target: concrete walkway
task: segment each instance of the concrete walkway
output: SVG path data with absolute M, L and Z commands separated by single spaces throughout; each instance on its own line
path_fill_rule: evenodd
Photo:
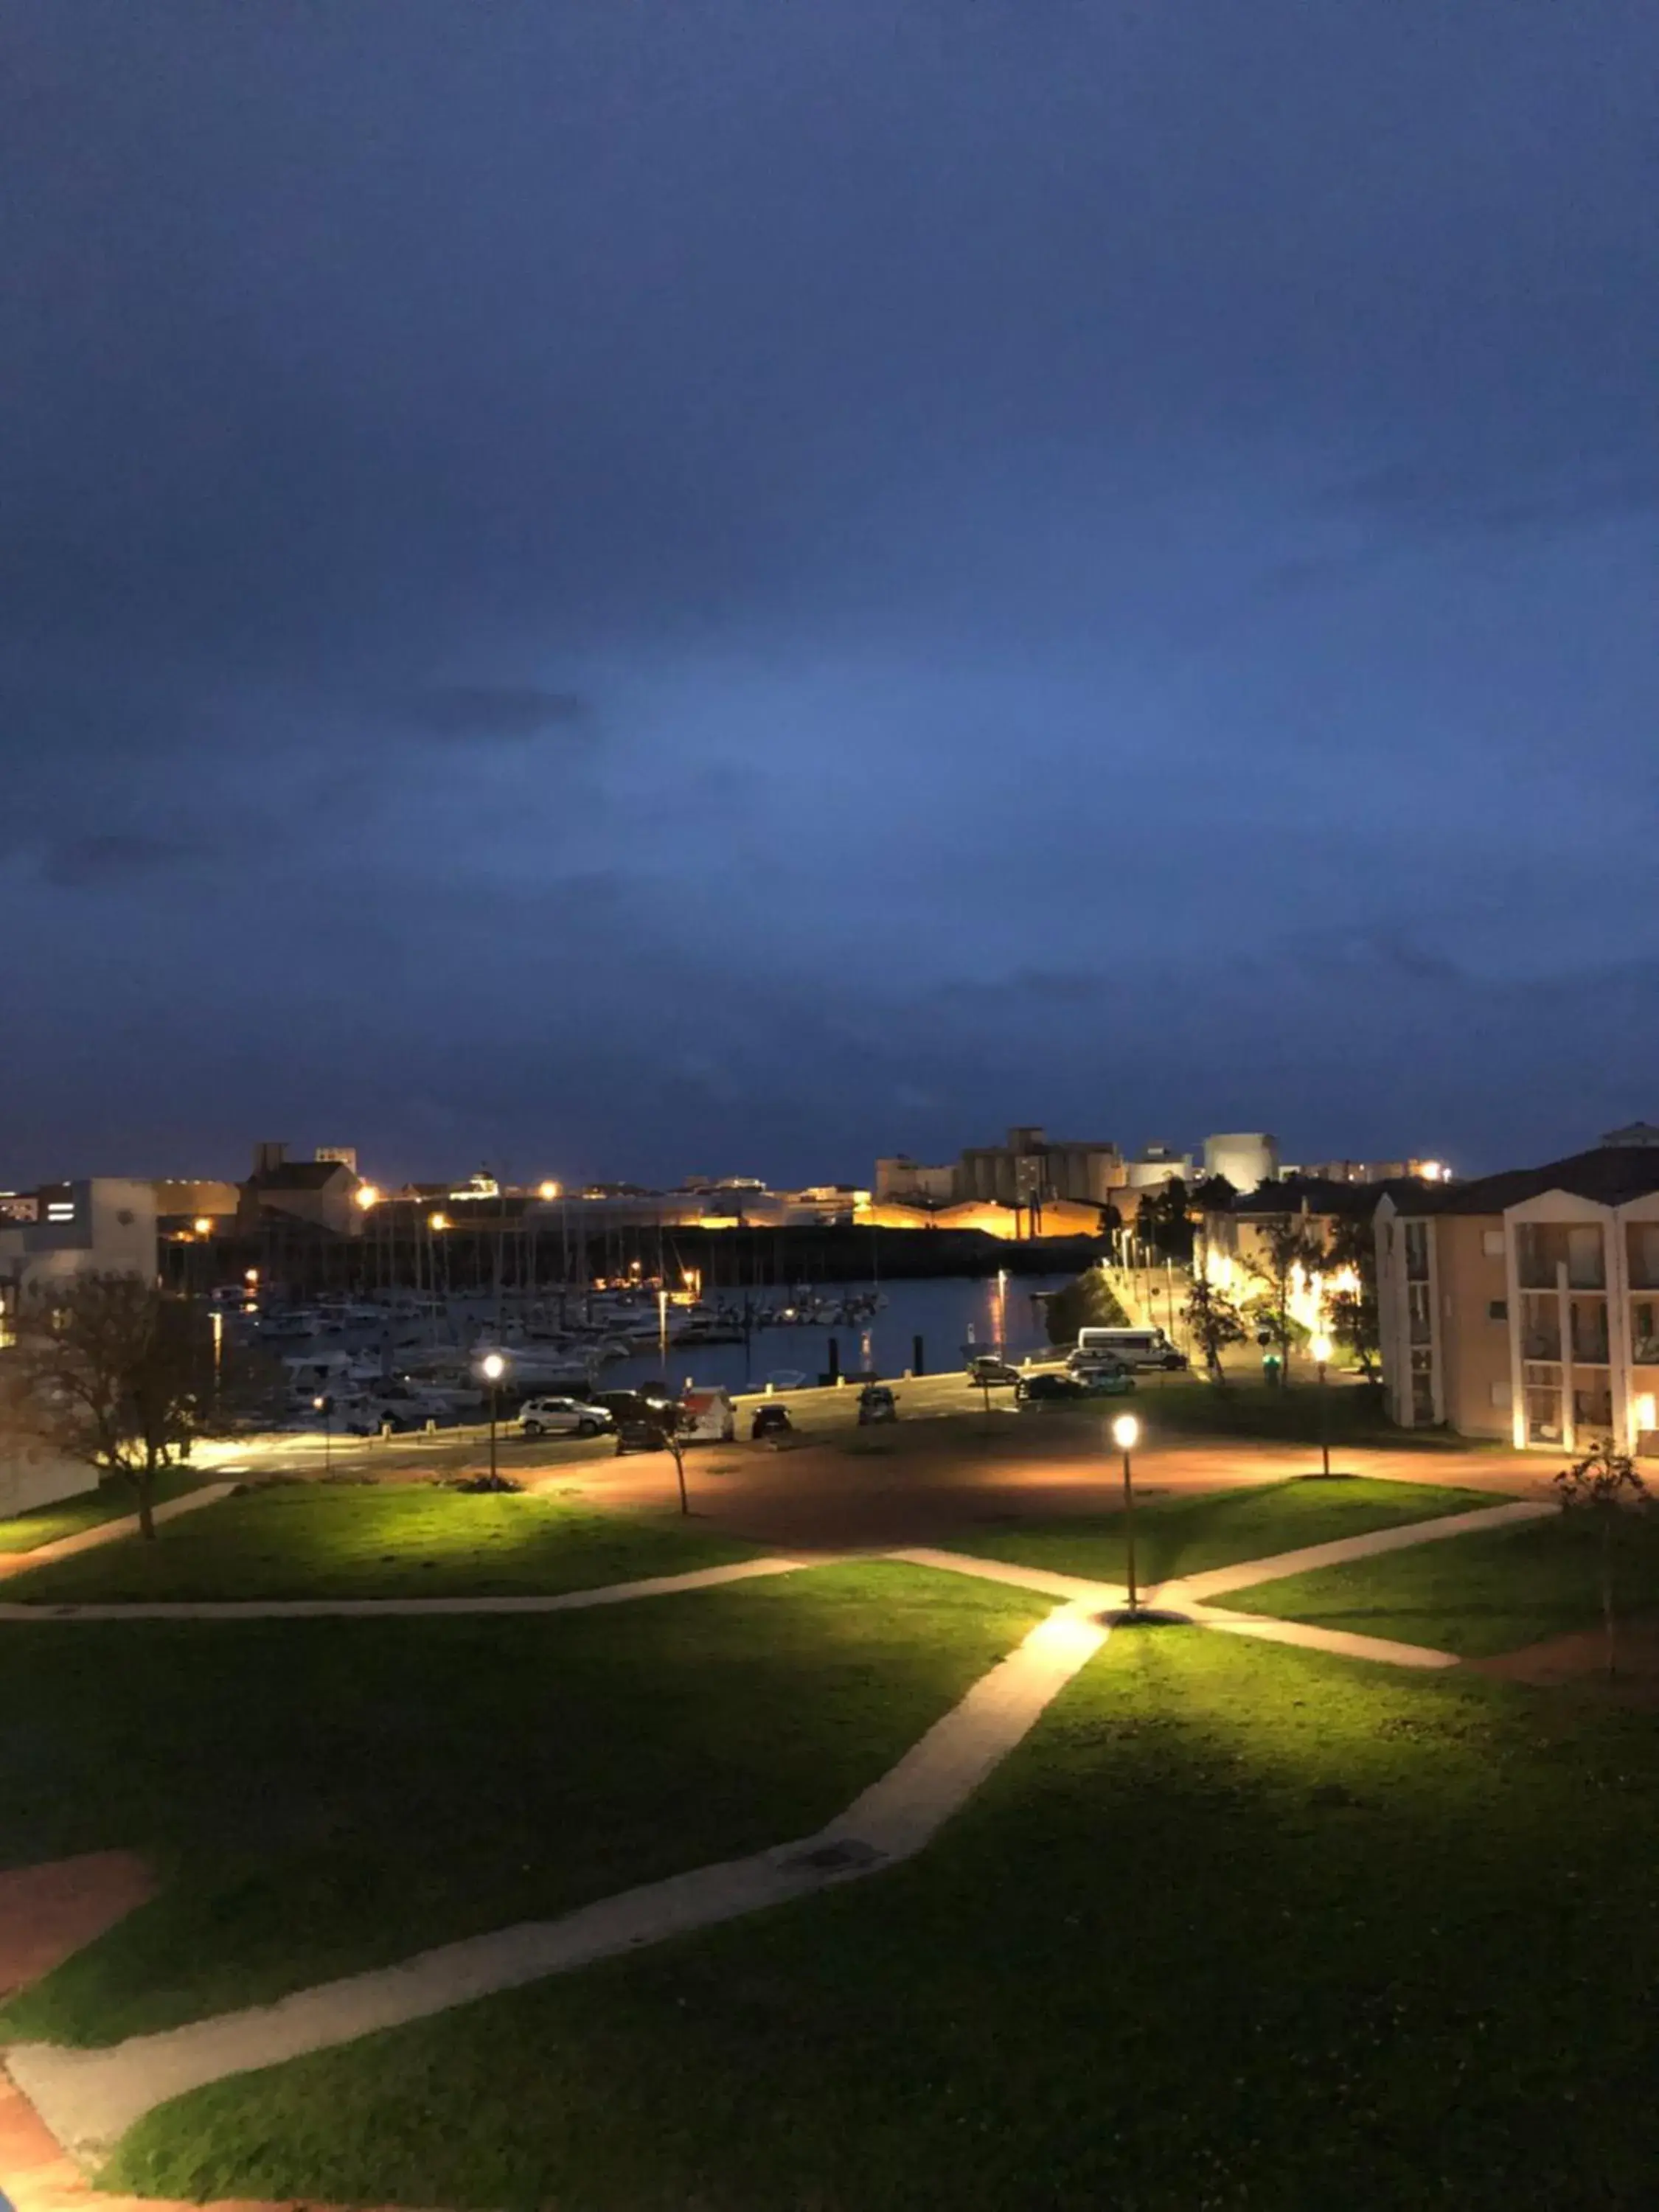
M 1159 1587 L 1158 1602 L 1179 1603 L 1182 1598 L 1199 1602 L 1230 1590 L 1463 1535 L 1489 1532 L 1525 1522 L 1557 1516 L 1560 1508 L 1554 1503 L 1520 1502 L 1395 1526 L 1176 1578 Z
M 266 2067 L 604 1959 L 781 1904 L 877 1871 L 921 1849 L 1029 1731 L 1050 1701 L 1107 1639 L 1107 1626 L 1067 1607 L 1040 1625 L 877 1784 L 816 1836 L 624 1892 L 549 1922 L 527 1923 L 428 1951 L 399 1966 L 344 1978 L 262 2006 L 94 2051 L 23 2044 L 7 2052 L 6 2069 L 59 2142 L 83 2161 L 101 2158 L 128 2128 L 155 2105 L 228 2075 Z
M 759 1577 L 776 1576 L 834 1561 L 774 1557 L 559 1594 L 438 1598 L 402 1598 L 143 1601 L 77 1604 L 0 1604 L 0 1622 L 136 1621 L 147 1620 L 230 1622 L 273 1619 L 428 1617 L 483 1614 L 537 1614 L 580 1610 L 715 1587 Z
M 26 1552 L 0 1554 L 0 1577 L 17 1574 L 58 1559 L 65 1559 L 138 1534 L 139 1520 L 136 1514 L 110 1520 Z M 219 1481 L 154 1506 L 153 1519 L 158 1525 L 221 1501 L 233 1494 L 236 1484 Z

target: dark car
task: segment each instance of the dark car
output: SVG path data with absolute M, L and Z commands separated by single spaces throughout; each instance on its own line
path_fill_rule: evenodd
M 860 1392 L 858 1404 L 858 1420 L 860 1425 L 870 1425 L 893 1421 L 898 1419 L 896 1396 L 890 1386 L 872 1383 L 866 1386 Z
M 616 1449 L 618 1455 L 636 1452 L 653 1452 L 667 1449 L 668 1428 L 665 1420 L 647 1418 L 618 1420 L 616 1431 Z
M 661 1422 L 669 1413 L 677 1410 L 678 1400 L 665 1387 L 648 1384 L 631 1389 L 617 1389 L 592 1392 L 588 1401 L 609 1412 L 617 1423 L 632 1419 L 653 1419 Z
M 764 1440 L 793 1432 L 793 1424 L 787 1407 L 773 1400 L 762 1403 L 755 1408 L 751 1420 L 750 1436 L 753 1440 Z
M 969 1359 L 965 1370 L 969 1382 L 976 1386 L 1017 1386 L 1021 1379 L 1021 1370 L 998 1355 L 977 1355 Z
M 1055 1404 L 1080 1404 L 1087 1401 L 1091 1393 L 1082 1382 L 1070 1376 L 1050 1372 L 1042 1372 L 1022 1376 L 1016 1387 L 1017 1403 L 1040 1407 Z

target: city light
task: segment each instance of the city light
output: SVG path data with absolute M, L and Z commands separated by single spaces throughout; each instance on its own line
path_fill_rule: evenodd
M 1421 1163 L 1420 1172 L 1422 1179 L 1432 1182 L 1447 1179 L 1450 1171 L 1445 1163 L 1437 1160 L 1428 1160 Z
M 441 1212 L 434 1212 L 428 1217 L 428 1228 L 434 1232 L 441 1232 L 448 1229 L 451 1224 L 448 1216 Z
M 210 1218 L 204 1217 L 195 1218 L 193 1226 L 196 1236 L 205 1237 L 211 1233 L 213 1224 Z
M 259 1279 L 259 1270 L 256 1267 L 249 1267 L 245 1272 L 244 1280 L 250 1285 L 257 1285 Z
M 1636 1399 L 1634 1407 L 1636 1429 L 1641 1432 L 1651 1432 L 1659 1424 L 1659 1415 L 1654 1394 L 1644 1394 Z
M 380 1189 L 372 1183 L 362 1183 L 354 1194 L 354 1201 L 358 1207 L 365 1211 L 371 1209 L 380 1202 L 381 1196 Z
M 1119 1449 L 1127 1452 L 1133 1448 L 1139 1438 L 1140 1424 L 1133 1414 L 1124 1413 L 1118 1416 L 1112 1421 L 1111 1431 L 1114 1443 Z
M 498 1382 L 505 1373 L 507 1363 L 502 1354 L 498 1352 L 492 1352 L 486 1354 L 481 1363 L 481 1371 L 485 1379 L 492 1384 Z
M 1310 1350 L 1311 1356 L 1316 1364 L 1322 1367 L 1331 1359 L 1334 1346 L 1329 1337 L 1322 1334 L 1315 1335 L 1310 1340 Z
M 544 1180 L 538 1186 L 538 1195 L 541 1200 L 549 1201 L 559 1199 L 562 1193 L 562 1188 L 558 1181 Z

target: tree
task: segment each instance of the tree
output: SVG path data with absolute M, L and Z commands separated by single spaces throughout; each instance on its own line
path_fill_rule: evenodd
M 1194 1345 L 1201 1352 L 1212 1382 L 1224 1387 L 1225 1378 L 1220 1355 L 1227 1346 L 1244 1341 L 1248 1332 L 1233 1302 L 1211 1283 L 1200 1269 L 1195 1271 L 1183 1316 Z
M 1307 1332 L 1289 1313 L 1290 1289 L 1297 1267 L 1310 1274 L 1321 1267 L 1325 1257 L 1323 1243 L 1304 1213 L 1270 1217 L 1261 1224 L 1261 1240 L 1257 1257 L 1249 1262 L 1251 1272 L 1263 1285 L 1262 1293 L 1247 1309 L 1278 1351 L 1283 1363 L 1279 1380 L 1288 1381 L 1290 1356 L 1294 1345 L 1306 1337 Z
M 1608 1437 L 1591 1452 L 1553 1478 L 1564 1513 L 1578 1518 L 1595 1532 L 1607 1674 L 1612 1676 L 1615 1667 L 1614 1540 L 1651 1510 L 1654 1501 L 1629 1455 L 1617 1451 Z
M 1368 1381 L 1375 1382 L 1380 1374 L 1380 1329 L 1374 1223 L 1368 1214 L 1341 1215 L 1334 1223 L 1323 1264 L 1331 1271 L 1351 1267 L 1358 1278 L 1358 1290 L 1335 1291 L 1328 1302 L 1331 1335 L 1348 1352 Z
M 133 1274 L 86 1272 L 40 1285 L 26 1298 L 18 1319 L 17 1373 L 33 1418 L 58 1448 L 128 1483 L 133 1492 L 141 1535 L 153 1538 L 155 1480 L 160 1471 L 184 1456 L 192 1438 L 210 1432 L 218 1423 L 211 1348 L 198 1309 Z
M 1080 1328 L 1085 1326 L 1127 1326 L 1128 1319 L 1100 1268 L 1090 1268 L 1044 1301 L 1045 1326 L 1050 1343 L 1056 1346 L 1075 1342 Z
M 1180 1176 L 1175 1176 L 1142 1199 L 1136 1224 L 1141 1237 L 1166 1261 L 1184 1266 L 1191 1261 L 1194 1238 L 1187 1186 Z

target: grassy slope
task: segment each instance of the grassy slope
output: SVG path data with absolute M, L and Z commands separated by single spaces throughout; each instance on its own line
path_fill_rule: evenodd
M 427 1484 L 326 1486 L 297 1482 L 253 1490 L 167 1527 L 153 1545 L 130 1539 L 8 1579 L 7 1601 L 32 1602 L 550 1593 L 690 1570 L 754 1557 L 753 1547 L 702 1529 L 693 1519 L 607 1512 L 542 1495 L 458 1492 Z
M 1007 2212 L 1012 2206 L 1166 2212 L 1341 2206 L 1345 2212 L 1644 2206 L 1659 2147 L 1650 1992 L 1659 1967 L 1659 1882 L 1651 1852 L 1631 1848 L 1659 1817 L 1659 1753 L 1639 1717 L 1588 1713 L 1559 1741 L 1523 1694 L 1465 1678 L 1422 1679 L 1188 1631 L 1120 1633 L 946 1837 L 911 1866 L 792 1908 L 192 2095 L 141 2122 L 103 2179 L 173 2194 L 491 2207 L 567 2204 L 586 2211 L 812 2212 Z
M 1342 1477 L 1313 1477 L 1199 1496 L 1147 1499 L 1136 1505 L 1137 1571 L 1146 1582 L 1164 1579 L 1405 1523 L 1492 1505 L 1496 1502 L 1480 1493 L 1449 1487 Z M 1121 1512 L 981 1530 L 951 1539 L 951 1549 L 1048 1570 L 1118 1582 L 1125 1573 Z
M 1322 1409 L 1320 1390 L 1305 1363 L 1298 1360 L 1291 1386 L 1270 1389 L 1257 1381 L 1236 1381 L 1219 1389 L 1193 1375 L 1147 1375 L 1139 1379 L 1137 1408 L 1164 1433 L 1304 1442 L 1316 1445 L 1326 1421 L 1333 1451 L 1339 1454 L 1344 1443 L 1370 1449 L 1468 1451 L 1480 1446 L 1448 1431 L 1403 1430 L 1389 1421 L 1374 1390 L 1362 1383 L 1328 1384 Z
M 131 1485 L 118 1480 L 0 1522 L 0 1555 L 25 1553 L 137 1511 Z M 179 1497 L 216 1480 L 212 1474 L 172 1468 L 158 1475 L 155 1494 L 157 1504 Z
M 1600 1594 L 1595 1539 L 1582 1526 L 1557 1518 L 1268 1583 L 1226 1595 L 1227 1607 L 1420 1644 L 1473 1656 L 1509 1650 L 1600 1620 Z M 1616 1587 L 1627 1609 L 1651 1610 L 1659 1601 L 1659 1526 L 1635 1522 L 1626 1530 L 1616 1571 Z
M 164 1893 L 8 2008 L 0 2033 L 102 2042 L 222 2009 L 744 1851 L 811 1832 L 884 1770 L 1042 1614 L 1042 1600 L 878 1562 L 596 1612 L 541 1619 L 14 1628 L 0 1642 L 0 1747 L 9 1783 L 0 1810 L 0 1863 L 21 1863 L 108 1844 L 136 1845 L 156 1855 L 168 1881 Z

